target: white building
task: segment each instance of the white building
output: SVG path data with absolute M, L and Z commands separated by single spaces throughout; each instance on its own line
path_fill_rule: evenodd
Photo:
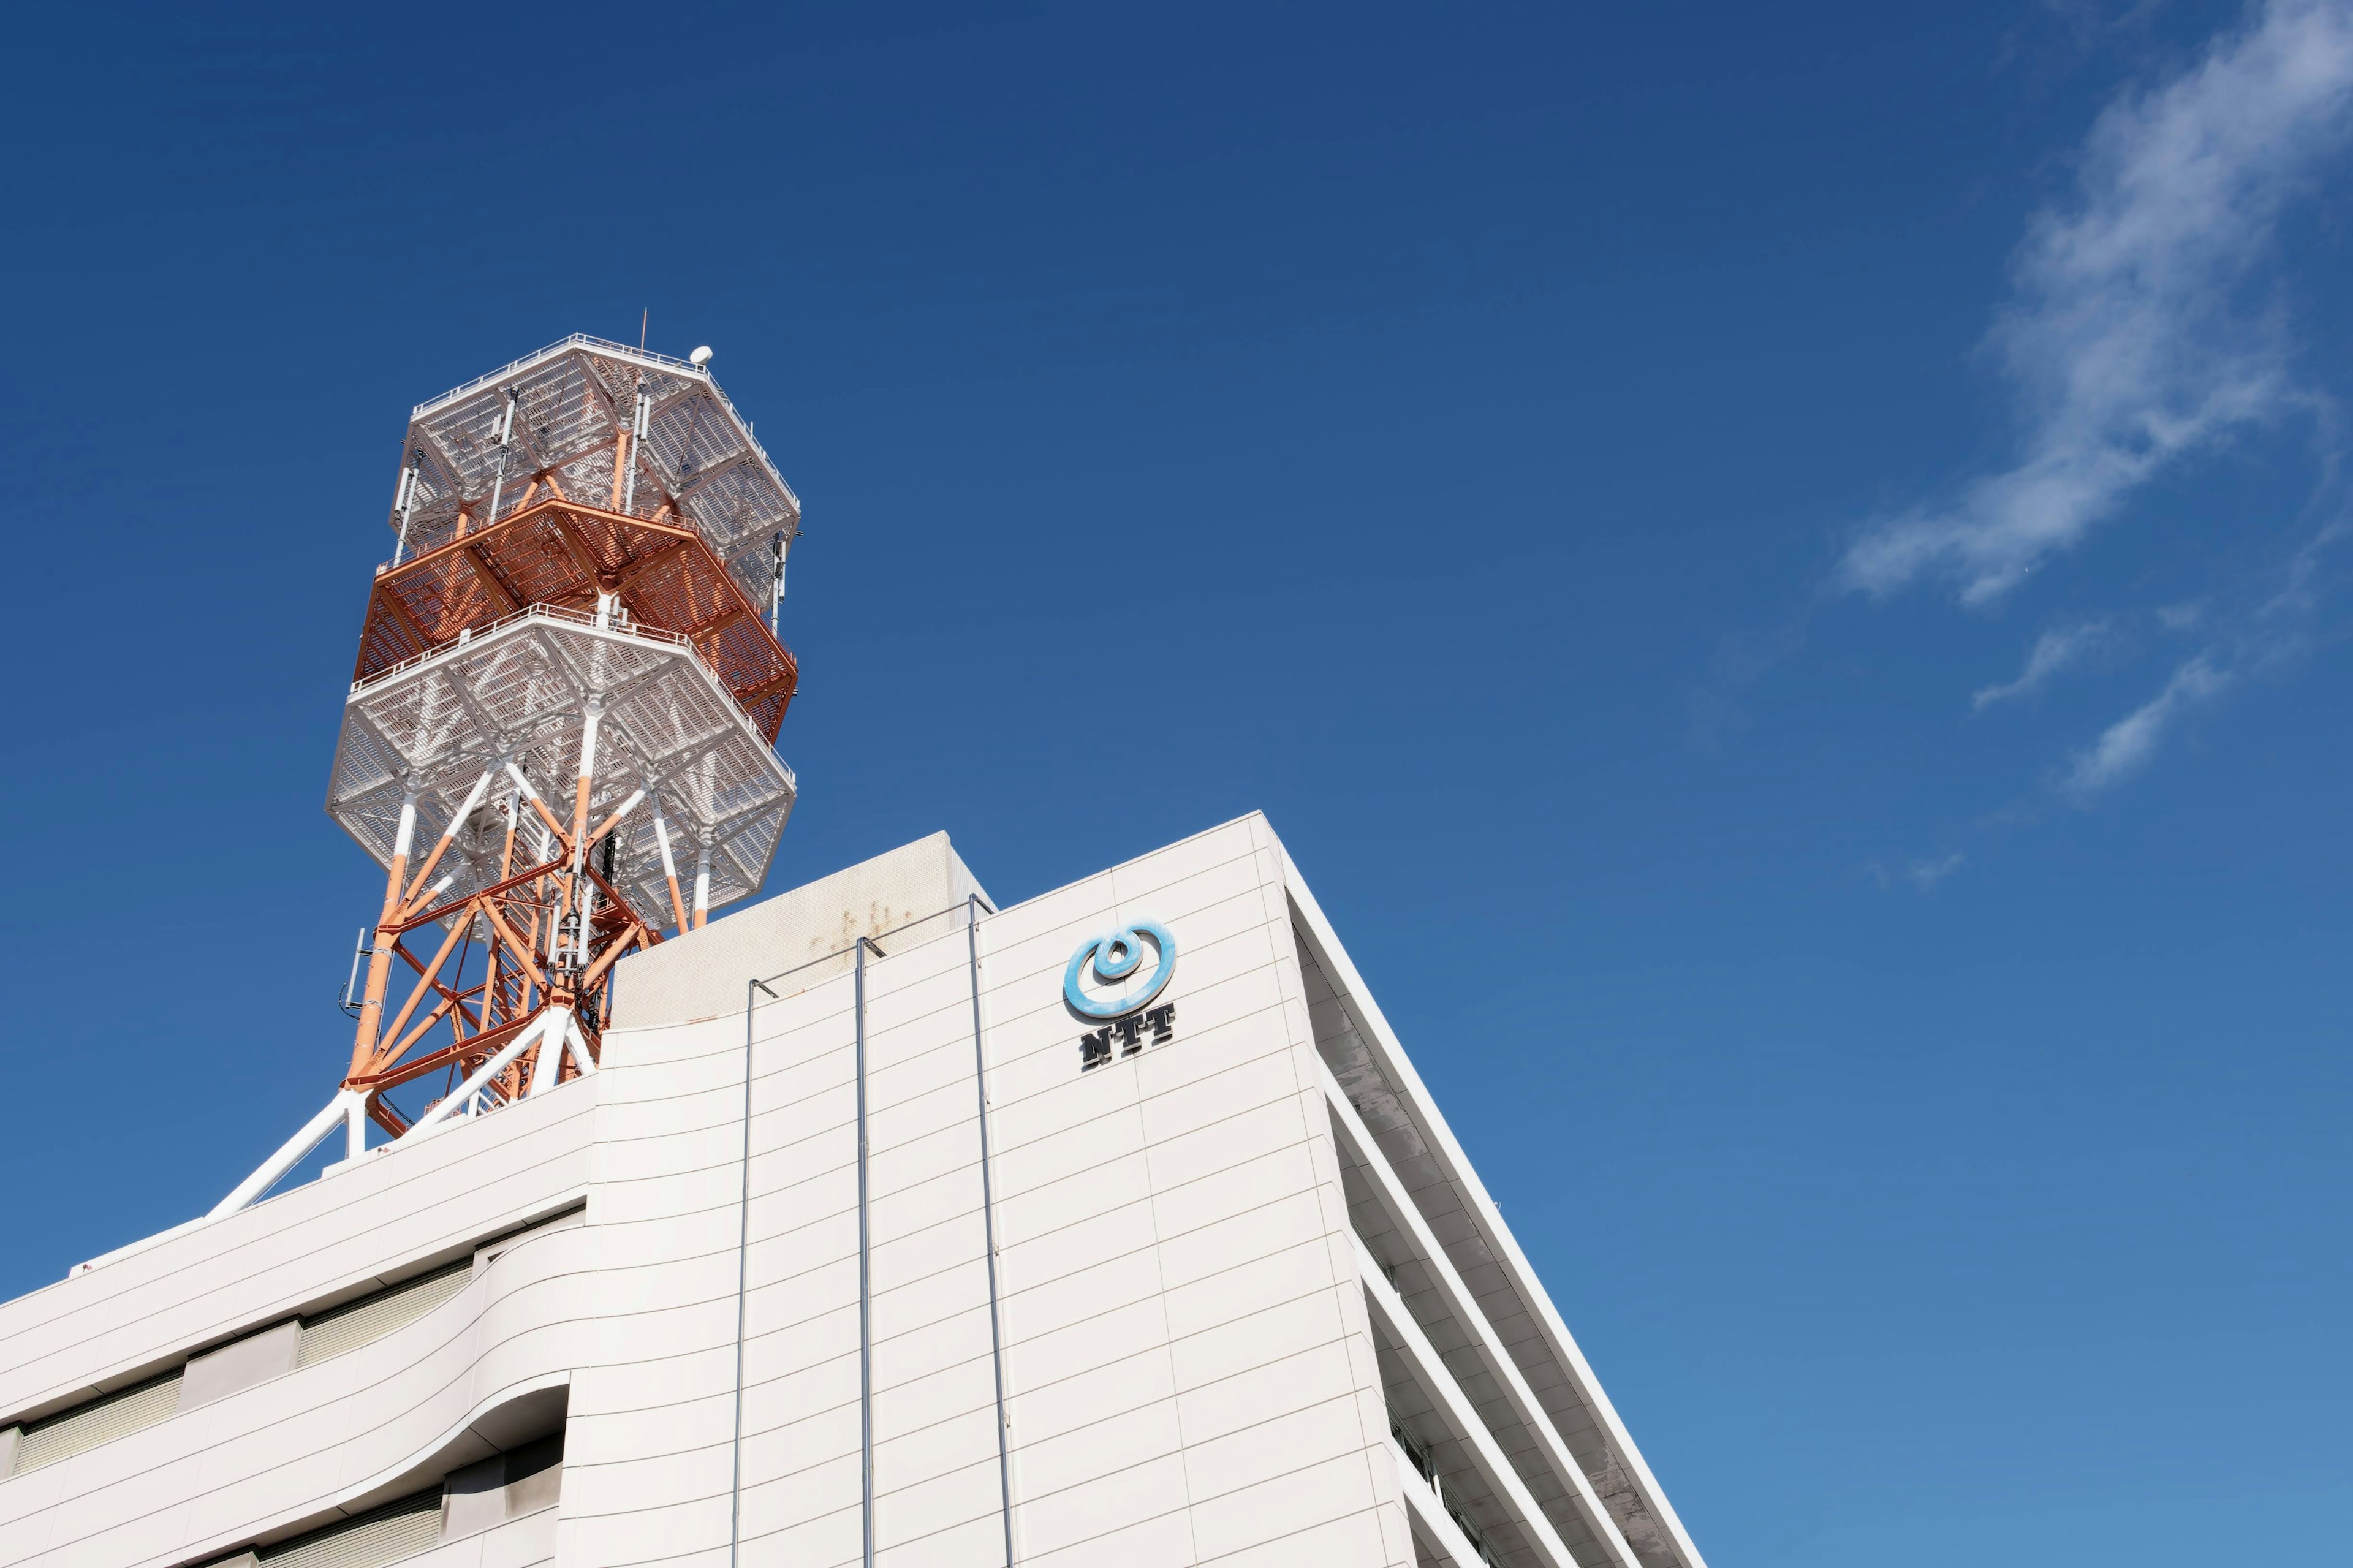
M 254 1557 L 268 1568 L 809 1565 L 1476 1564 L 1701 1568 L 1699 1554 L 1267 821 L 1253 815 L 997 912 L 940 835 L 759 905 L 628 961 L 600 1069 L 505 1109 L 375 1151 L 259 1205 L 125 1249 L 0 1309 L 0 1568 L 175 1568 Z

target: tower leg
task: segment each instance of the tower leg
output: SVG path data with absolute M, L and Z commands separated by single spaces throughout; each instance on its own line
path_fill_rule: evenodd
M 398 914 L 405 889 L 405 878 L 416 827 L 418 791 L 413 781 L 406 786 L 393 852 L 387 872 L 385 894 L 369 963 L 367 982 L 356 1026 L 350 1076 L 356 1076 L 371 1070 L 381 1022 L 396 933 L 391 929 Z

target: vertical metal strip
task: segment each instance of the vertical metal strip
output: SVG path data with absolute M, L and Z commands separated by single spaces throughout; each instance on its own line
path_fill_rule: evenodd
M 1005 1561 L 1006 1568 L 1014 1568 L 1014 1551 L 1010 1508 L 1009 1462 L 996 1238 L 994 1229 L 986 1065 L 978 976 L 976 928 L 981 904 L 976 896 L 967 895 L 968 967 L 972 996 L 975 1067 L 986 1257 Z
M 861 1503 L 864 1568 L 873 1568 L 875 1555 L 868 1151 L 868 1118 L 865 1017 L 866 938 L 860 937 L 856 948 L 854 987 L 860 1353 L 861 1459 Z
M 739 1213 L 737 1310 L 734 1353 L 733 1450 L 732 1457 L 730 1568 L 736 1568 L 740 1548 L 740 1516 L 747 1269 L 750 1126 L 752 1104 L 754 990 L 767 992 L 773 1000 L 776 994 L 755 978 L 747 982 Z

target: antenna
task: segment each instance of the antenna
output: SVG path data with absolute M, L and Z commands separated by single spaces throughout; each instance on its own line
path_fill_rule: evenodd
M 497 523 L 504 480 L 512 451 L 512 442 L 514 416 L 521 400 L 521 389 L 510 387 L 507 391 L 508 401 L 495 426 L 491 439 L 500 450 L 491 502 L 486 517 L 488 523 Z
M 786 590 L 786 534 L 779 529 L 774 535 L 772 542 L 773 555 L 773 576 L 770 623 L 771 633 L 780 638 L 780 611 Z
M 642 447 L 647 434 L 650 412 L 651 395 L 641 374 L 637 380 L 634 412 L 630 433 L 633 446 L 624 450 L 627 472 L 619 510 L 625 512 L 633 512 L 638 463 L 636 458 L 635 448 Z
M 421 455 L 413 453 L 397 488 L 396 509 L 399 516 L 398 531 L 392 564 L 396 567 L 404 558 L 421 463 Z
M 641 353 L 644 349 L 647 333 L 647 325 L 649 321 L 649 307 L 646 307 L 641 312 L 641 329 L 638 348 Z
M 699 369 L 706 368 L 713 354 L 713 351 L 708 344 L 696 347 L 689 355 L 689 363 Z
M 797 797 L 796 779 L 773 748 L 798 682 L 793 656 L 776 640 L 725 641 L 724 628 L 767 607 L 774 630 L 799 503 L 763 457 L 730 468 L 724 504 L 682 508 L 670 474 L 698 441 L 732 454 L 752 445 L 744 422 L 696 364 L 640 362 L 627 344 L 576 335 L 417 407 L 405 437 L 391 519 L 396 554 L 375 574 L 328 793 L 328 810 L 381 871 L 337 1000 L 352 1018 L 346 1069 L 325 1109 L 211 1212 L 216 1217 L 248 1206 L 339 1130 L 353 1158 L 368 1153 L 367 1121 L 390 1137 L 382 1152 L 452 1118 L 486 1114 L 597 1069 L 618 961 L 761 889 Z M 691 895 L 679 878 L 678 835 L 695 846 Z M 673 735 L 664 715 L 733 715 Z M 634 397 L 608 402 L 593 389 L 619 389 L 635 378 Z M 761 582 L 762 535 L 774 558 L 770 582 Z M 427 1088 L 447 1070 L 456 1082 L 437 1099 Z M 694 788 L 664 792 L 660 778 L 694 781 Z M 533 471 L 512 471 L 519 443 Z

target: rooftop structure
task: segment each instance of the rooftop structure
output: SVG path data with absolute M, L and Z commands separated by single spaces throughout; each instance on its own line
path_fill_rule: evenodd
M 215 1223 L 134 1249 L 0 1308 L 0 1568 L 1705 1568 L 1662 1485 L 1324 912 L 1265 818 L 1251 815 L 1000 910 L 938 835 L 623 960 L 596 1073 L 406 1139 Z M 1583 1291 L 1641 1289 L 1588 1268 Z
M 345 1076 L 325 1107 L 207 1215 L 216 1219 L 252 1203 L 340 1129 L 349 1159 L 366 1152 L 369 1123 L 399 1141 L 595 1072 L 609 1013 L 613 965 L 761 887 L 797 794 L 797 779 L 772 747 L 797 683 L 797 664 L 777 637 L 785 568 L 800 506 L 709 371 L 707 349 L 683 362 L 578 334 L 416 407 L 406 437 L 390 521 L 396 546 L 372 584 L 329 787 L 327 811 L 384 869 L 386 886 L 371 931 L 363 931 L 344 1003 L 356 1026 Z
M 503 520 L 550 491 L 628 515 L 688 517 L 749 595 L 759 599 L 768 591 L 776 535 L 789 543 L 800 526 L 800 503 L 702 362 L 681 360 L 582 334 L 575 334 L 417 405 L 412 414 L 389 521 L 397 561 Z
M 1705 1568 L 1673 1508 L 1282 844 L 1256 813 L 1001 910 L 941 833 L 710 922 L 710 911 L 759 887 L 795 797 L 794 776 L 770 748 L 797 675 L 776 633 L 787 529 L 770 528 L 770 577 L 746 582 L 747 531 L 704 523 L 721 496 L 787 493 L 702 368 L 575 338 L 419 409 L 403 470 L 398 556 L 375 575 L 327 808 L 385 871 L 385 892 L 346 988 L 356 1026 L 348 1069 L 323 1109 L 207 1215 L 77 1266 L 65 1280 L 0 1306 L 0 1568 Z M 732 450 L 735 489 L 706 489 L 642 453 L 682 410 L 679 451 Z M 339 1131 L 344 1154 L 307 1183 L 284 1179 Z

